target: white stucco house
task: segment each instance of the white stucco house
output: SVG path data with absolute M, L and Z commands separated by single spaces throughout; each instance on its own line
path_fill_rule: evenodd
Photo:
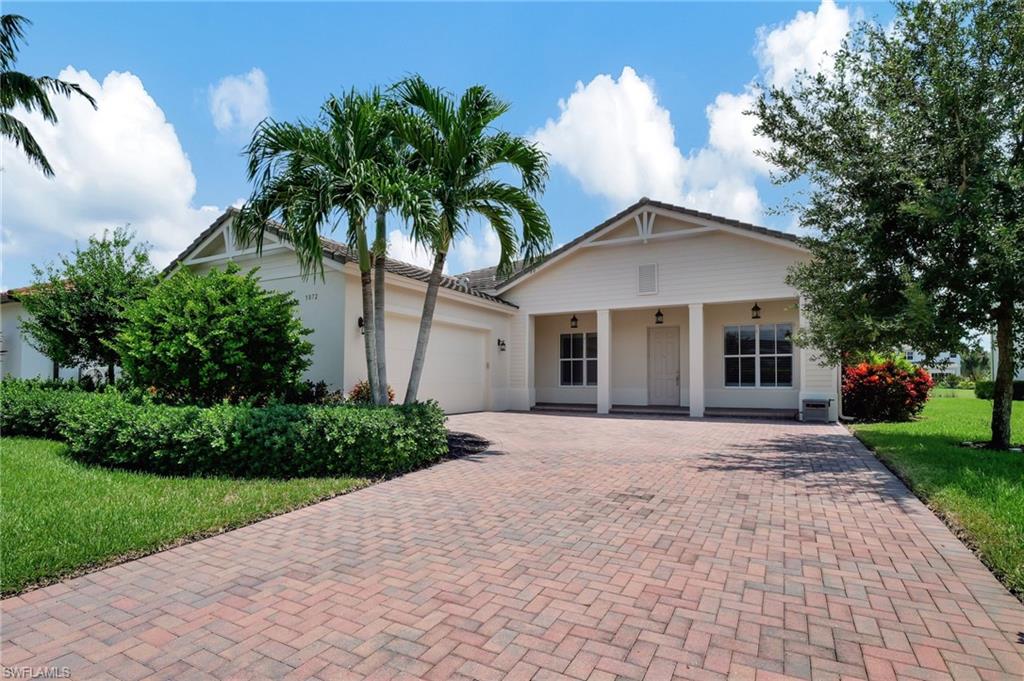
M 601 413 L 657 410 L 696 417 L 745 414 L 798 417 L 805 399 L 823 400 L 833 421 L 838 411 L 838 367 L 820 366 L 812 350 L 796 347 L 788 336 L 805 321 L 800 314 L 797 292 L 784 282 L 788 267 L 809 256 L 792 235 L 644 198 L 558 249 L 540 263 L 501 280 L 492 268 L 445 277 L 439 298 L 419 397 L 437 399 L 448 412 L 558 408 Z M 365 376 L 358 269 L 345 246 L 325 238 L 326 272 L 324 279 L 302 279 L 293 251 L 270 230 L 261 257 L 251 248 L 237 248 L 229 228 L 236 212 L 230 209 L 207 229 L 171 265 L 203 271 L 234 261 L 244 268 L 257 267 L 266 288 L 294 292 L 315 349 L 307 377 L 346 389 Z M 390 260 L 387 277 L 387 355 L 389 379 L 401 401 L 409 372 L 428 271 Z

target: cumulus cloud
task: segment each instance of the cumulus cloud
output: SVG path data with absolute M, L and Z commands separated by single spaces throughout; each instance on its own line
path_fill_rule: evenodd
M 589 193 L 603 196 L 618 208 L 644 195 L 743 220 L 758 221 L 764 212 L 755 181 L 770 170 L 768 163 L 756 153 L 766 143 L 754 133 L 756 121 L 744 112 L 751 110 L 759 93 L 754 81 L 743 86 L 740 92 L 721 91 L 705 110 L 708 127 L 707 144 L 685 155 L 678 147 L 670 112 L 660 104 L 653 82 L 626 65 L 617 79 L 609 74 L 599 74 L 588 83 L 578 82 L 572 95 L 559 102 L 560 114 L 532 134 L 554 163 L 567 169 Z M 757 32 L 754 51 L 765 82 L 785 87 L 791 84 L 798 68 L 814 73 L 832 68 L 831 56 L 837 51 L 851 24 L 849 10 L 838 8 L 833 0 L 823 0 L 816 12 L 799 11 L 791 21 L 773 28 L 761 27 Z
M 586 191 L 608 197 L 617 202 L 630 202 L 645 194 L 655 197 L 667 197 L 678 191 L 684 174 L 684 159 L 675 144 L 675 134 L 668 110 L 659 104 L 652 82 L 639 76 L 631 66 L 625 66 L 618 79 L 606 74 L 597 75 L 587 85 L 579 81 L 569 99 L 559 101 L 560 114 L 557 120 L 549 119 L 543 127 L 533 133 L 533 137 L 550 156 L 553 162 L 563 166 L 580 181 Z
M 433 253 L 428 249 L 418 244 L 408 235 L 398 229 L 393 229 L 388 232 L 388 257 L 430 270 L 433 266 Z
M 44 122 L 37 112 L 30 115 L 19 109 L 14 113 L 30 127 L 55 170 L 55 178 L 47 179 L 16 150 L 3 141 L 3 233 L 12 235 L 40 262 L 54 258 L 54 252 L 33 253 L 28 241 L 80 240 L 117 226 L 129 224 L 140 239 L 154 246 L 153 259 L 158 266 L 168 262 L 221 212 L 214 206 L 193 207 L 196 183 L 190 163 L 172 126 L 138 77 L 128 72 L 111 72 L 100 83 L 86 71 L 68 67 L 60 72 L 59 78 L 78 83 L 97 99 L 96 111 L 81 98 L 50 98 L 60 121 L 55 125 Z
M 485 228 L 474 234 L 469 234 L 456 241 L 453 250 L 453 255 L 459 272 L 465 272 L 497 265 L 501 254 L 501 247 L 497 236 L 491 228 Z
M 830 72 L 833 67 L 833 59 L 850 28 L 852 15 L 848 9 L 838 7 L 833 0 L 823 0 L 816 11 L 798 11 L 795 17 L 786 24 L 772 28 L 760 27 L 757 32 L 758 39 L 755 53 L 767 83 L 784 89 L 792 84 L 797 73 L 804 70 L 813 75 L 822 72 Z
M 214 86 L 210 86 L 209 99 L 210 112 L 215 126 L 222 133 L 236 132 L 247 136 L 258 123 L 268 116 L 270 112 L 269 93 L 266 76 L 260 68 L 253 68 L 247 74 L 226 76 Z

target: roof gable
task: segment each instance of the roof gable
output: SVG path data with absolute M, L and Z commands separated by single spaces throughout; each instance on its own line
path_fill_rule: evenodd
M 541 261 L 528 268 L 522 269 L 500 283 L 495 283 L 495 292 L 500 295 L 520 282 L 582 248 L 640 243 L 666 239 L 685 238 L 716 231 L 722 231 L 771 243 L 775 245 L 805 252 L 795 235 L 643 197 L 637 202 L 549 254 Z M 657 219 L 659 215 L 670 218 L 682 224 L 671 225 Z

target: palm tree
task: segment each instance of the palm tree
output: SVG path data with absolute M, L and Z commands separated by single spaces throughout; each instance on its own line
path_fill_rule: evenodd
M 429 197 L 406 167 L 396 161 L 396 145 L 392 142 L 393 116 L 382 94 L 376 89 L 366 94 L 352 91 L 342 98 L 331 97 L 322 105 L 320 119 L 316 124 L 279 122 L 268 118 L 258 126 L 247 149 L 249 179 L 255 184 L 251 197 L 234 222 L 234 232 L 243 243 L 255 243 L 260 249 L 267 221 L 276 218 L 283 224 L 284 238 L 293 244 L 303 273 L 323 276 L 323 254 L 319 231 L 325 226 L 333 231 L 343 218 L 347 218 L 347 241 L 357 256 L 361 282 L 367 376 L 375 404 L 386 402 L 387 386 L 380 381 L 387 374 L 379 366 L 385 363 L 382 346 L 378 357 L 377 326 L 384 323 L 382 310 L 375 309 L 371 275 L 374 257 L 367 238 L 366 218 L 375 207 L 381 217 L 391 207 L 413 221 L 431 220 Z
M 416 400 L 444 266 L 449 250 L 457 236 L 466 232 L 468 219 L 475 214 L 485 218 L 497 235 L 501 249 L 498 267 L 501 273 L 508 273 L 518 252 L 528 262 L 542 254 L 550 245 L 552 238 L 549 222 L 536 197 L 542 191 L 547 178 L 547 158 L 541 150 L 525 139 L 493 128 L 494 122 L 510 108 L 484 86 L 469 87 L 457 101 L 445 90 L 429 86 L 420 76 L 411 76 L 395 85 L 395 93 L 408 109 L 408 114 L 399 120 L 399 135 L 411 146 L 414 170 L 432 179 L 437 220 L 414 225 L 414 238 L 432 248 L 435 257 L 428 283 L 405 401 L 410 403 Z M 493 178 L 500 168 L 509 168 L 520 176 L 519 186 Z M 521 237 L 515 226 L 516 216 L 521 224 Z
M 58 119 L 48 97 L 53 94 L 69 97 L 76 94 L 84 98 L 96 109 L 96 101 L 77 84 L 46 76 L 34 77 L 12 70 L 17 60 L 18 42 L 24 40 L 24 27 L 32 23 L 23 16 L 8 14 L 0 16 L 0 134 L 22 150 L 31 162 L 38 166 L 47 177 L 52 177 L 54 172 L 43 151 L 27 127 L 9 112 L 18 104 L 28 112 L 38 110 L 45 121 L 56 124 Z

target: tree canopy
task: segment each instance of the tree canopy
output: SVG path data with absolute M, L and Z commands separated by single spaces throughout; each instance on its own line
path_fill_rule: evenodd
M 120 359 L 112 343 L 126 321 L 126 309 L 135 301 L 145 297 L 152 285 L 156 273 L 150 262 L 147 248 L 143 245 L 132 246 L 133 234 L 126 226 L 97 237 L 90 237 L 86 249 L 76 248 L 72 256 L 62 256 L 59 265 L 49 264 L 44 269 L 33 265 L 34 285 L 18 295 L 27 315 L 20 321 L 29 343 L 60 366 L 73 366 L 81 364 L 96 364 L 107 367 L 107 380 L 114 381 L 114 367 Z
M 764 155 L 775 166 L 777 183 L 807 180 L 808 190 L 793 206 L 812 236 L 804 240 L 813 257 L 792 270 L 789 281 L 802 292 L 810 326 L 799 340 L 816 346 L 828 361 L 841 361 L 845 355 L 910 345 L 933 357 L 942 351 L 956 349 L 979 330 L 995 329 L 1001 358 L 993 417 L 993 445 L 1007 447 L 1010 439 L 1010 385 L 1014 362 L 1020 362 L 1024 324 L 1024 55 L 1024 2 L 1020 0 L 953 0 L 949 2 L 898 2 L 892 26 L 861 22 L 835 56 L 834 68 L 813 76 L 805 74 L 788 90 L 772 88 L 764 92 L 756 105 L 757 131 L 771 142 Z

